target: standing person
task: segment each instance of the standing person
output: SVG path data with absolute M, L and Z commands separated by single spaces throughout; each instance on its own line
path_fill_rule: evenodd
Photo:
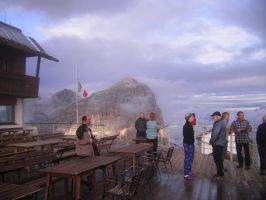
M 197 122 L 195 113 L 192 113 L 192 114 L 194 118 L 192 122 L 191 123 L 193 127 L 193 129 L 196 125 L 196 120 Z
M 150 113 L 150 118 L 147 122 L 146 124 L 147 128 L 146 133 L 147 140 L 151 142 L 152 144 L 153 142 L 153 153 L 156 157 L 157 153 L 158 139 L 159 125 L 157 121 L 156 120 L 156 114 L 153 112 Z
M 184 159 L 184 179 L 187 180 L 192 180 L 193 178 L 193 176 L 191 172 L 194 158 L 194 149 L 195 151 L 194 142 L 194 130 L 192 124 L 194 117 L 192 113 L 189 113 L 185 115 L 185 119 L 186 121 L 183 127 L 183 144 L 185 156 Z
M 136 135 L 137 139 L 139 137 L 144 137 L 145 139 L 146 135 L 147 124 L 146 126 L 147 119 L 146 121 L 145 116 L 143 112 L 142 111 L 139 115 L 139 117 L 136 121 L 135 123 L 135 127 L 137 131 Z
M 217 168 L 217 172 L 215 176 L 214 174 L 214 178 L 221 178 L 224 176 L 223 161 L 223 157 L 224 147 L 226 143 L 226 128 L 225 123 L 221 120 L 221 116 L 220 112 L 216 111 L 211 116 L 214 122 L 211 135 L 210 144 L 212 145 L 213 149 L 213 158 Z
M 223 112 L 222 115 L 222 120 L 224 123 L 226 127 L 226 143 L 224 147 L 223 158 L 223 162 L 224 160 L 227 152 L 228 142 L 228 135 L 230 134 L 230 130 L 229 121 L 230 116 L 228 112 Z M 225 169 L 224 167 L 224 171 L 228 171 Z
M 90 135 L 88 131 L 88 121 L 86 116 L 83 116 L 82 119 L 82 123 L 79 127 L 76 132 L 77 139 L 76 144 L 76 152 L 79 157 L 83 157 L 94 156 L 94 154 L 92 144 L 93 140 Z
M 237 120 L 233 121 L 231 125 L 231 129 L 235 134 L 236 150 L 237 152 L 238 164 L 237 168 L 242 168 L 243 166 L 243 160 L 242 151 L 242 147 L 244 148 L 245 156 L 245 169 L 247 169 L 247 171 L 250 167 L 250 161 L 249 142 L 249 132 L 251 132 L 252 128 L 249 122 L 250 121 L 245 120 L 244 117 L 244 113 L 241 111 L 240 110 L 237 114 Z
M 266 115 L 264 115 L 263 118 L 263 123 L 259 125 L 258 129 L 257 130 L 256 138 L 258 149 L 260 160 L 260 171 L 262 171 L 258 174 L 265 176 L 266 174 Z

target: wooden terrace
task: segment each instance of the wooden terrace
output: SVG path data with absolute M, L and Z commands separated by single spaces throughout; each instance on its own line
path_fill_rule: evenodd
M 140 185 L 137 194 L 134 199 L 158 200 L 175 199 L 200 199 L 204 200 L 209 199 L 266 199 L 266 177 L 258 175 L 258 169 L 253 167 L 249 170 L 234 168 L 238 164 L 232 161 L 225 160 L 225 167 L 227 171 L 223 180 L 215 180 L 211 177 L 215 174 L 215 165 L 213 161 L 212 156 L 196 153 L 193 168 L 193 173 L 197 174 L 193 181 L 185 181 L 183 178 L 183 149 L 175 149 L 175 150 L 171 160 L 173 165 L 173 173 L 169 165 L 167 165 L 167 171 L 161 162 L 159 166 L 161 173 L 161 177 L 158 172 L 153 178 L 150 184 L 151 188 L 150 190 L 148 185 Z M 66 194 L 66 199 L 71 199 L 75 193 L 68 184 L 68 193 L 66 193 L 65 186 L 64 181 L 55 182 L 49 194 L 49 199 L 60 200 L 64 198 Z M 103 190 L 104 186 L 103 175 L 101 168 L 100 170 L 96 170 L 96 184 L 98 199 L 103 199 Z M 95 195 L 93 191 L 88 188 L 87 184 L 81 184 L 80 193 L 81 199 L 95 199 Z M 124 162 L 120 161 L 116 163 L 116 171 L 118 175 L 124 166 Z M 44 199 L 45 184 L 43 190 L 37 194 L 37 199 Z M 17 176 L 9 173 L 8 182 L 13 183 L 12 179 L 16 180 Z M 113 146 L 111 150 L 119 149 L 121 146 Z M 69 161 L 64 161 L 65 165 L 72 160 L 78 159 L 80 158 L 73 158 Z M 26 176 L 26 171 L 20 175 L 22 176 Z M 112 199 L 107 197 L 104 199 Z

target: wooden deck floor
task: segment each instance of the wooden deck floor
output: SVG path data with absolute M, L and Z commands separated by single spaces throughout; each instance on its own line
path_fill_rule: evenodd
M 183 149 L 176 149 L 173 156 L 172 161 L 174 169 L 174 173 L 172 173 L 169 166 L 167 174 L 162 164 L 160 167 L 162 171 L 162 176 L 160 180 L 158 176 L 152 181 L 152 191 L 147 187 L 139 189 L 138 194 L 135 199 L 146 200 L 192 200 L 196 199 L 200 200 L 217 199 L 230 199 L 234 200 L 237 199 L 241 200 L 250 199 L 266 199 L 266 177 L 263 177 L 258 174 L 258 169 L 252 168 L 250 170 L 238 169 L 234 167 L 238 164 L 227 160 L 225 162 L 225 168 L 229 170 L 225 174 L 224 180 L 217 181 L 212 179 L 212 177 L 215 173 L 215 165 L 211 156 L 205 155 L 198 153 L 195 154 L 195 159 L 193 167 L 193 172 L 197 175 L 193 181 L 184 181 L 183 176 Z M 51 199 L 60 200 L 64 198 L 64 188 L 63 183 L 56 183 L 54 192 L 51 192 Z M 91 199 L 91 195 L 86 185 L 82 185 L 82 199 Z M 101 199 L 101 174 L 98 170 L 97 176 L 99 180 L 98 187 L 99 199 Z M 38 200 L 43 198 L 43 191 L 38 196 Z
M 216 171 L 216 167 L 213 161 L 212 156 L 204 155 L 200 153 L 196 153 L 195 159 L 193 167 L 193 172 L 197 175 L 194 181 L 184 181 L 183 176 L 183 150 L 181 149 L 176 150 L 173 159 L 174 169 L 175 173 L 168 177 L 165 173 L 162 180 L 153 184 L 153 191 L 149 195 L 145 195 L 147 200 L 176 199 L 176 200 L 181 199 L 200 199 L 204 200 L 209 199 L 237 199 L 241 200 L 248 199 L 266 199 L 266 178 L 259 175 L 257 169 L 253 168 L 249 170 L 241 169 L 237 169 L 234 167 L 238 164 L 225 159 L 225 167 L 228 171 L 225 175 L 224 179 L 217 181 L 212 178 Z

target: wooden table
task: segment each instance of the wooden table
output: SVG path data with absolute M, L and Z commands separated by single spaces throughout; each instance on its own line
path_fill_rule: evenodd
M 132 140 L 135 141 L 137 143 L 152 143 L 148 140 L 146 139 L 148 138 L 142 137 L 138 137 Z
M 53 177 L 60 177 L 64 179 L 65 181 L 65 199 L 67 199 L 68 187 L 68 180 L 69 178 L 74 180 L 75 188 L 75 199 L 77 200 L 81 198 L 80 192 L 81 190 L 81 180 L 82 176 L 85 176 L 92 175 L 93 187 L 94 195 L 93 193 L 93 198 L 94 200 L 98 199 L 98 197 L 96 187 L 96 183 L 95 170 L 98 169 L 104 169 L 108 166 L 113 164 L 122 158 L 120 157 L 111 157 L 101 156 L 98 156 L 94 157 L 82 158 L 74 160 L 73 160 L 57 165 L 43 169 L 39 170 L 40 172 L 45 173 L 47 174 L 46 178 L 45 199 L 46 200 L 49 198 L 50 184 Z
M 135 174 L 136 172 L 137 161 L 136 157 L 144 152 L 150 150 L 152 146 L 149 144 L 132 144 L 130 145 L 124 146 L 117 149 L 111 150 L 110 152 L 112 155 L 125 157 L 132 158 L 133 173 Z
M 110 150 L 110 148 L 113 143 L 113 141 L 120 135 L 118 134 L 114 135 L 106 136 L 98 138 L 96 136 L 96 143 L 99 147 L 99 148 L 103 146 L 105 146 L 108 153 Z M 74 144 L 77 140 L 77 139 L 76 135 L 66 135 L 60 138 L 62 139 L 64 144 L 66 145 L 70 143 L 70 142 L 74 142 Z
M 37 147 L 41 147 L 41 151 L 42 149 L 43 151 L 45 146 L 51 148 L 49 149 L 53 149 L 53 145 L 55 145 L 61 143 L 61 140 L 59 139 L 52 139 L 48 140 L 42 140 L 31 142 L 23 143 L 9 144 L 5 146 L 9 147 L 13 147 L 14 148 L 14 152 L 18 152 L 19 149 L 24 149 L 22 150 L 27 151 L 29 150 Z
M 116 138 L 120 135 L 118 134 L 114 134 L 116 135 L 105 136 L 100 138 L 96 138 L 97 142 L 96 142 L 99 148 L 99 151 L 101 147 L 105 147 L 107 152 L 109 152 L 111 148 L 111 146 Z
M 40 191 L 41 191 L 41 188 L 35 187 L 29 187 L 25 185 L 7 184 L 0 184 L 0 199 L 7 200 L 16 200 L 24 198 L 35 194 Z

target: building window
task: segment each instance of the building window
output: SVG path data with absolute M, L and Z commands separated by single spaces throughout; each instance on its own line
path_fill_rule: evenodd
M 0 105 L 0 124 L 2 125 L 15 124 L 15 116 L 14 118 L 15 106 L 13 105 Z

